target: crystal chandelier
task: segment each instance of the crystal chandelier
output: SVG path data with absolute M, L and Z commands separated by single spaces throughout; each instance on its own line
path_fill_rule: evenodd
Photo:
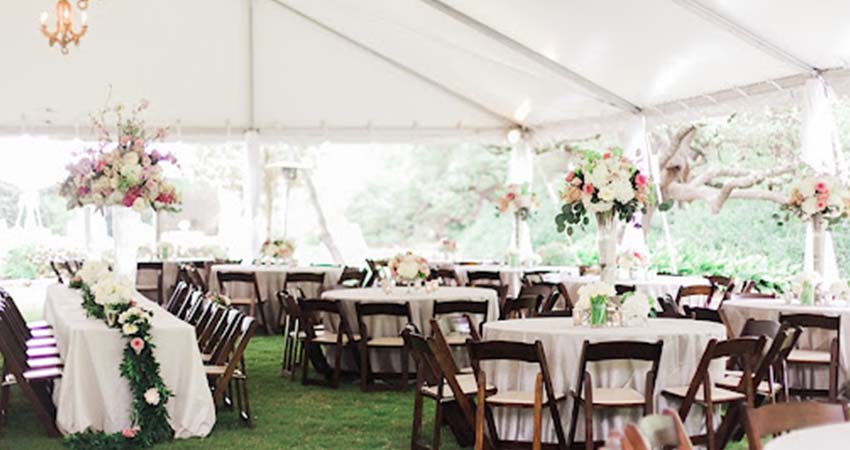
M 48 38 L 50 47 L 57 43 L 60 45 L 62 54 L 68 54 L 68 44 L 73 43 L 79 46 L 79 41 L 85 34 L 87 30 L 87 17 L 85 11 L 81 15 L 80 24 L 81 26 L 79 31 L 74 31 L 73 14 L 73 10 L 71 5 L 68 0 L 57 0 L 55 8 L 55 26 L 53 31 L 49 31 L 47 26 L 48 12 L 43 12 L 41 16 L 41 30 L 44 36 Z M 78 5 L 81 9 L 85 9 L 89 6 L 87 1 L 79 1 Z

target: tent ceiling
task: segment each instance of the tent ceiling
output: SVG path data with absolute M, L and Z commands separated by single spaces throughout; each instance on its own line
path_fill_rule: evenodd
M 537 129 L 548 124 L 587 121 L 621 114 L 623 109 L 569 76 L 571 71 L 652 114 L 657 106 L 775 79 L 786 79 L 805 73 L 800 65 L 769 52 L 697 10 L 704 7 L 804 63 L 822 69 L 846 66 L 850 53 L 850 1 L 820 0 L 814 5 L 791 0 L 643 0 L 639 2 L 538 0 L 519 3 L 512 0 L 325 0 L 100 0 L 91 4 L 89 33 L 67 57 L 48 47 L 37 29 L 38 14 L 52 5 L 52 0 L 12 2 L 0 18 L 6 44 L 0 49 L 4 82 L 0 84 L 0 132 L 16 133 L 23 129 L 59 133 L 87 127 L 87 114 L 103 105 L 111 86 L 111 101 L 131 102 L 144 97 L 152 101 L 148 122 L 177 125 L 184 135 L 223 134 L 256 126 L 263 135 L 344 137 L 367 134 L 372 140 L 388 136 L 398 139 L 417 134 L 503 136 L 501 130 L 519 124 Z M 483 25 L 479 29 L 457 18 L 462 14 Z M 434 5 L 437 1 L 458 12 L 455 16 Z M 552 59 L 543 62 L 534 53 Z

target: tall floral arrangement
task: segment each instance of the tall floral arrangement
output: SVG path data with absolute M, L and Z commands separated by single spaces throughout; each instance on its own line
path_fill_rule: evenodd
M 803 220 L 811 220 L 814 216 L 819 215 L 830 221 L 836 221 L 846 216 L 850 210 L 850 192 L 837 177 L 826 175 L 813 176 L 809 175 L 801 178 L 793 185 L 787 203 L 782 207 L 787 211 Z
M 578 225 L 584 226 L 589 224 L 589 214 L 612 214 L 624 222 L 631 221 L 638 211 L 645 212 L 654 200 L 648 176 L 640 171 L 633 162 L 623 156 L 622 149 L 612 148 L 603 153 L 587 150 L 581 151 L 581 162 L 577 168 L 568 172 L 565 177 L 565 185 L 561 195 L 564 204 L 555 219 L 559 232 L 565 231 L 571 235 L 573 231 L 573 226 Z
M 417 280 L 426 280 L 430 274 L 430 268 L 428 262 L 425 258 L 414 254 L 409 251 L 403 254 L 399 254 L 394 257 L 388 262 L 388 266 L 391 276 L 398 281 L 403 282 L 413 282 Z
M 292 240 L 286 239 L 268 239 L 262 244 L 260 252 L 265 257 L 288 261 L 293 257 L 295 250 L 295 244 Z
M 152 146 L 165 137 L 166 130 L 146 131 L 145 122 L 139 116 L 150 104 L 143 100 L 137 107 L 131 108 L 120 105 L 103 110 L 99 114 L 92 116 L 93 126 L 99 137 L 99 149 L 86 149 L 77 161 L 68 166 L 69 174 L 62 184 L 60 192 L 67 200 L 68 209 L 94 204 L 98 209 L 120 205 L 140 211 L 150 208 L 157 211 L 176 211 L 181 203 L 175 187 L 164 178 L 162 171 L 163 163 L 176 164 L 176 159 L 169 153 L 162 153 Z M 117 134 L 113 136 L 107 123 L 107 117 L 115 117 L 115 129 Z
M 510 184 L 506 186 L 504 194 L 498 200 L 497 210 L 500 214 L 509 213 L 513 214 L 521 220 L 527 220 L 538 206 L 538 201 L 535 193 L 531 192 L 531 186 L 527 183 L 521 184 Z
M 109 434 L 91 431 L 71 435 L 66 438 L 66 444 L 73 450 L 145 448 L 172 438 L 174 432 L 168 422 L 169 416 L 165 405 L 172 393 L 165 384 L 160 373 L 160 367 L 155 357 L 151 331 L 152 313 L 136 304 L 132 299 L 132 285 L 127 278 L 112 273 L 106 263 L 95 261 L 86 262 L 70 283 L 70 287 L 80 290 L 83 300 L 82 305 L 88 317 L 102 320 L 111 328 L 116 329 L 125 340 L 125 348 L 119 369 L 121 376 L 128 380 L 132 397 L 131 426 L 121 432 Z

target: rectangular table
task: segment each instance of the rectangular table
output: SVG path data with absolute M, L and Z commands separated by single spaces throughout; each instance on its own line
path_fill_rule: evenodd
M 128 383 L 118 372 L 126 342 L 117 329 L 111 329 L 101 320 L 87 318 L 81 305 L 81 293 L 64 285 L 55 284 L 48 287 L 44 310 L 44 319 L 53 326 L 60 353 L 64 362 L 62 378 L 56 382 L 54 399 L 57 409 L 57 426 L 64 433 L 69 434 L 84 431 L 89 428 L 112 433 L 131 426 L 132 401 Z M 215 406 L 206 380 L 206 376 L 193 327 L 170 314 L 159 306 L 136 293 L 134 298 L 141 307 L 153 312 L 151 333 L 163 380 L 175 396 L 168 400 L 167 408 L 176 438 L 201 437 L 208 435 L 215 423 Z

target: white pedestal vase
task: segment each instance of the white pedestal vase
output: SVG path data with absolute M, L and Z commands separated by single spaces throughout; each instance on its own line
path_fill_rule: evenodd
M 535 256 L 533 250 L 531 241 L 530 230 L 527 220 L 523 220 L 518 213 L 514 215 L 513 231 L 509 248 L 511 252 L 515 252 L 519 264 L 528 265 L 532 264 Z
M 128 278 L 131 282 L 135 284 L 136 279 L 138 243 L 136 233 L 138 229 L 137 225 L 141 220 L 140 214 L 132 209 L 124 206 L 114 206 L 110 209 L 112 220 L 112 233 L 114 244 L 114 258 L 113 271 Z
M 812 231 L 812 258 L 814 271 L 822 278 L 826 276 L 825 269 L 825 226 L 826 224 L 821 214 L 814 214 L 811 219 Z
M 612 284 L 616 281 L 617 275 L 616 257 L 617 245 L 617 220 L 612 211 L 601 213 L 596 213 L 597 229 L 597 241 L 599 256 L 599 263 L 601 271 L 600 276 L 601 281 Z

